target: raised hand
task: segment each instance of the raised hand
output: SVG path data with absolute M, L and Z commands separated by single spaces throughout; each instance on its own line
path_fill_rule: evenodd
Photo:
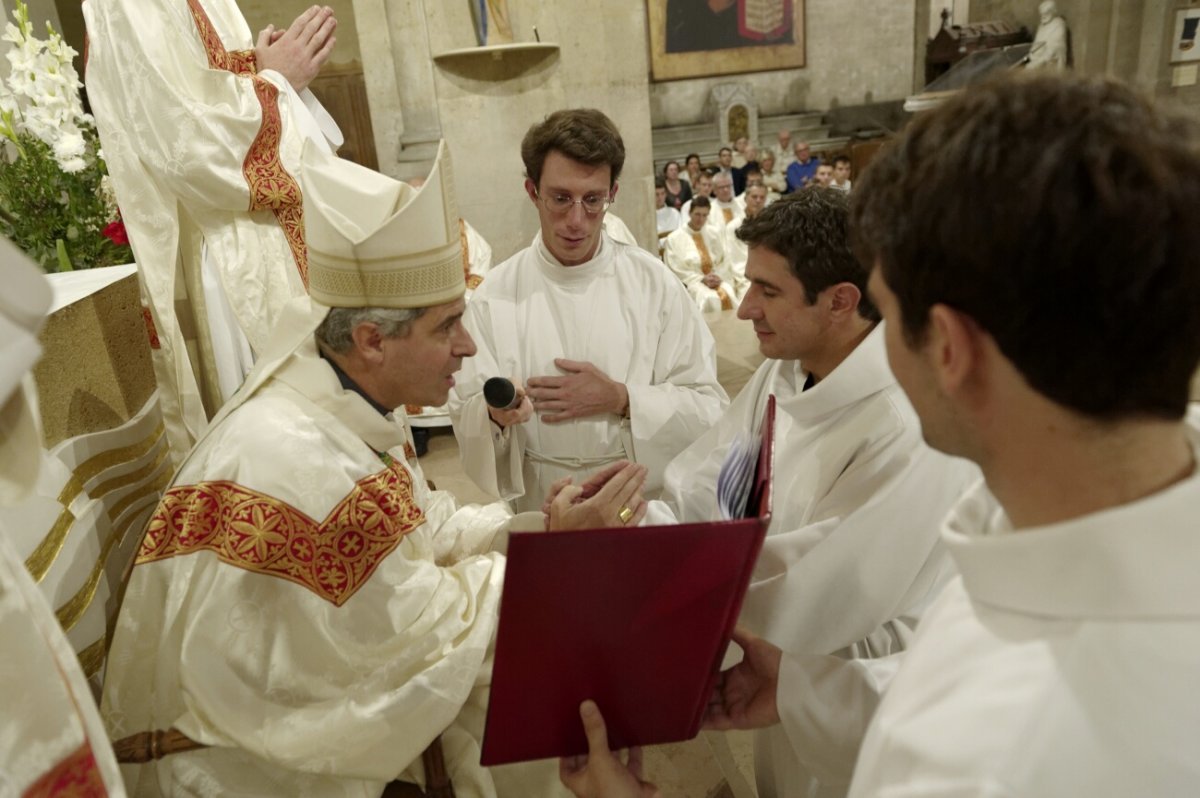
M 749 729 L 763 728 L 780 722 L 777 705 L 778 677 L 782 653 L 779 648 L 739 627 L 733 634 L 733 639 L 744 650 L 744 660 L 721 674 L 705 713 L 703 728 L 712 730 Z
M 555 423 L 571 419 L 611 413 L 621 415 L 628 405 L 628 392 L 623 384 L 611 379 L 590 362 L 576 361 L 560 358 L 555 360 L 555 365 L 567 375 L 532 377 L 527 381 L 528 393 L 533 402 L 533 407 L 544 422 Z
M 282 74 L 297 91 L 303 90 L 316 76 L 332 51 L 336 38 L 334 34 L 336 23 L 332 8 L 314 5 L 299 16 L 286 31 L 280 31 L 271 25 L 261 31 L 258 37 L 255 49 L 257 66 L 260 70 L 271 69 Z
M 630 748 L 625 763 L 609 749 L 605 723 L 595 703 L 589 700 L 582 703 L 580 713 L 588 741 L 589 753 L 585 755 L 560 759 L 560 780 L 577 798 L 660 798 L 660 793 L 654 785 L 642 780 L 642 754 L 639 748 Z

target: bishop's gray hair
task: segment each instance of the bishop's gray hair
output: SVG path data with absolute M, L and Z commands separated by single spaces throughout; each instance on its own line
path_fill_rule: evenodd
M 331 351 L 340 354 L 349 351 L 353 345 L 353 330 L 362 323 L 375 323 L 385 338 L 402 337 L 408 334 L 412 322 L 425 313 L 428 308 L 401 309 L 376 307 L 348 308 L 337 307 L 331 309 L 316 331 L 316 338 L 321 345 Z

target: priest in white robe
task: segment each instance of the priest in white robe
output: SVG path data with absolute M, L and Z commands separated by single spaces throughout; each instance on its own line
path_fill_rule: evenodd
M 715 345 L 706 325 L 678 280 L 654 257 L 640 249 L 617 243 L 602 230 L 603 216 L 616 192 L 625 149 L 614 124 L 597 110 L 558 111 L 529 130 L 521 147 L 528 177 L 524 186 L 540 217 L 541 230 L 536 243 L 495 268 L 473 298 L 464 320 L 480 350 L 465 366 L 451 395 L 451 410 L 465 470 L 485 492 L 511 501 L 517 510 L 537 509 L 551 484 L 562 477 L 577 478 L 614 460 L 629 459 L 648 467 L 647 492 L 657 490 L 665 464 L 714 422 L 728 401 L 716 378 Z M 482 390 L 485 380 L 504 376 L 526 389 L 517 408 L 488 408 Z
M 4 663 L 0 692 L 0 794 L 18 796 L 82 796 L 86 798 L 121 798 L 125 793 L 115 758 L 84 672 L 53 611 L 0 523 L 0 637 L 4 642 Z M 0 348 L 0 508 L 17 504 L 32 491 L 37 479 L 42 443 L 32 385 L 22 383 L 42 352 L 37 336 L 51 302 L 51 287 L 34 265 L 9 242 L 0 238 Z
M 285 302 L 305 291 L 307 269 L 300 189 L 295 176 L 302 143 L 311 140 L 327 149 L 341 145 L 341 132 L 306 87 L 331 51 L 335 22 L 329 9 L 313 6 L 284 31 L 267 28 L 255 41 L 234 0 L 106 0 L 82 4 L 88 35 L 86 85 L 108 167 L 139 270 L 166 430 L 175 461 L 181 460 L 223 401 L 237 389 L 257 354 L 261 352 Z
M 742 206 L 738 203 L 734 194 L 732 178 L 719 173 L 713 177 L 712 207 L 708 220 L 708 225 L 718 231 L 723 237 L 727 229 L 731 227 L 736 229 L 744 214 Z
M 756 216 L 766 205 L 768 190 L 761 184 L 749 185 L 744 193 L 740 198 L 744 201 L 744 215 L 738 227 L 727 227 L 724 242 L 725 253 L 730 265 L 731 271 L 748 287 L 745 276 L 745 271 L 748 254 L 748 248 L 746 242 L 739 238 L 737 234 L 740 224 Z
M 936 532 L 941 519 L 978 474 L 970 463 L 935 452 L 922 442 L 920 424 L 889 369 L 877 311 L 864 294 L 867 273 L 848 248 L 848 199 L 840 192 L 815 189 L 782 199 L 745 222 L 738 232 L 750 251 L 746 272 L 752 284 L 737 313 L 754 326 L 765 361 L 716 426 L 695 441 L 667 467 L 662 500 L 651 502 L 646 524 L 718 519 L 717 476 L 733 444 L 758 440 L 768 396 L 776 396 L 773 485 L 774 511 L 739 622 L 788 653 L 830 657 L 834 672 L 859 667 L 846 661 L 882 657 L 904 649 L 924 608 L 948 577 L 948 566 Z M 810 717 L 809 737 L 797 745 L 778 727 L 761 732 L 756 741 L 756 776 L 761 797 L 845 795 L 854 757 L 831 766 L 810 757 L 828 746 L 826 739 L 875 699 L 842 680 L 822 676 L 802 698 Z
M 479 742 L 511 511 L 502 504 L 458 508 L 450 495 L 427 487 L 397 407 L 407 402 L 441 404 L 460 362 L 475 350 L 461 322 L 464 289 L 457 214 L 444 144 L 428 183 L 419 191 L 364 168 L 350 169 L 308 146 L 302 172 L 313 298 L 297 297 L 286 307 L 269 349 L 187 459 L 153 515 L 139 549 L 116 628 L 103 699 L 105 718 L 113 738 L 171 728 L 201 747 L 125 769 L 126 782 L 135 795 L 181 794 L 379 796 L 392 779 L 423 783 L 422 752 L 438 735 L 458 796 L 494 796 L 493 776 L 479 766 Z M 630 464 L 587 503 L 555 508 L 562 527 L 619 524 L 623 508 L 645 512 L 637 492 L 645 469 Z M 508 769 L 509 795 L 546 794 Z
M 706 223 L 711 211 L 708 197 L 695 197 L 691 204 L 688 222 L 666 238 L 663 255 L 664 262 L 680 279 L 701 312 L 716 312 L 735 309 L 749 284 L 743 278 L 739 279 L 725 253 L 725 232 Z

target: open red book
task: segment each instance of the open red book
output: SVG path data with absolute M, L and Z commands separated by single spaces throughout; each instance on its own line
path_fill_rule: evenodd
M 762 427 L 762 436 L 746 518 L 669 526 L 511 534 L 481 761 L 484 766 L 586 753 L 587 745 L 578 709 L 583 699 L 594 699 L 604 715 L 612 748 L 673 742 L 693 738 L 698 732 L 770 519 L 774 397 L 769 397 Z

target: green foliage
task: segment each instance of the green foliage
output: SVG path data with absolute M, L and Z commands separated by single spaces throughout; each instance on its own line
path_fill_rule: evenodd
M 7 157 L 0 160 L 0 231 L 50 272 L 64 270 L 59 247 L 64 250 L 71 268 L 91 268 L 131 262 L 134 258 L 128 244 L 118 245 L 103 234 L 115 215 L 106 198 L 102 183 L 105 173 L 103 161 L 92 156 L 81 171 L 65 173 L 55 159 L 50 147 L 30 134 L 16 134 L 14 142 L 7 145 Z M 95 151 L 95 130 L 85 132 L 89 150 Z

